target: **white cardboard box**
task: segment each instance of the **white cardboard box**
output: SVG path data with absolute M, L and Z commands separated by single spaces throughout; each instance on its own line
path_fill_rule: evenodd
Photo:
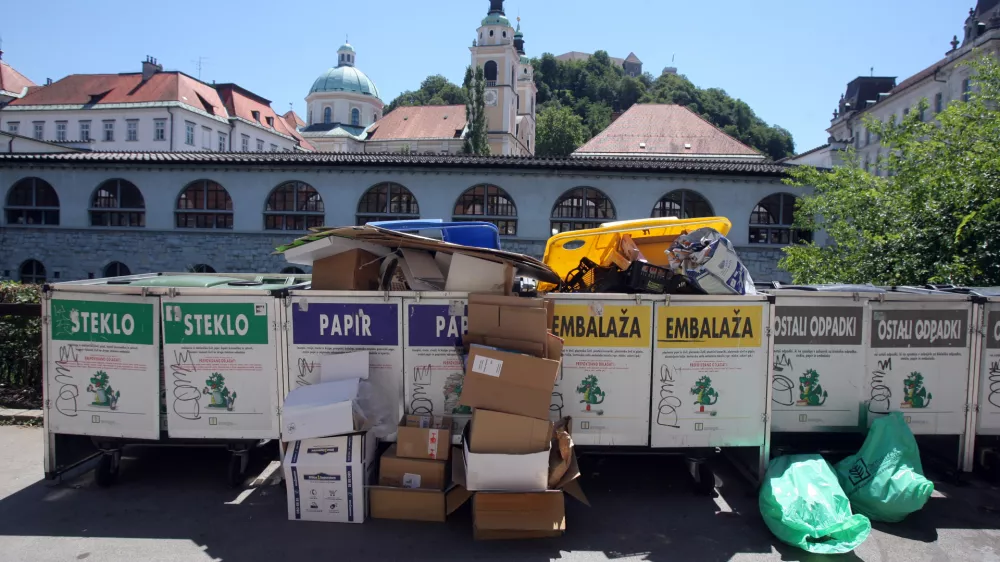
M 285 399 L 282 414 L 282 440 L 288 442 L 327 436 L 353 433 L 363 425 L 363 419 L 356 407 L 360 379 L 346 379 L 338 381 L 300 387 L 289 393 Z
M 296 441 L 287 448 L 283 462 L 283 468 L 287 486 L 288 520 L 354 523 L 364 523 L 368 512 L 366 483 L 370 482 L 377 450 L 377 444 L 372 432 L 359 432 L 348 435 Z
M 472 453 L 469 448 L 469 429 L 467 426 L 463 436 L 464 464 L 467 490 L 473 491 L 541 492 L 548 489 L 549 450 L 537 453 L 518 455 L 496 454 L 482 454 Z

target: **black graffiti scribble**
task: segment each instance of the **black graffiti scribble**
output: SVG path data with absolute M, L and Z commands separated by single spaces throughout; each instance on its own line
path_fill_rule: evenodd
M 562 392 L 553 392 L 551 396 L 550 412 L 557 412 L 559 420 L 563 418 L 564 400 Z
M 891 389 L 885 383 L 885 379 L 892 370 L 891 358 L 884 361 L 878 361 L 878 370 L 872 372 L 872 377 L 870 383 L 870 399 L 868 405 L 868 412 L 875 414 L 886 414 L 890 411 Z
M 414 367 L 412 374 L 412 378 L 413 390 L 409 406 L 409 412 L 413 415 L 424 415 L 433 416 L 434 405 L 432 399 L 428 397 L 427 389 L 432 382 L 432 365 Z
M 669 366 L 663 365 L 660 371 L 660 400 L 658 404 L 658 411 L 656 421 L 657 425 L 665 427 L 680 428 L 677 408 L 682 407 L 682 402 L 678 396 L 676 396 L 673 389 L 675 380 Z
M 310 381 L 310 377 L 315 371 L 318 364 L 311 362 L 305 358 L 301 358 L 297 361 L 298 373 L 296 381 L 297 387 L 308 386 L 312 384 Z
M 79 386 L 75 383 L 69 365 L 78 363 L 78 354 L 73 344 L 59 347 L 59 358 L 56 362 L 54 381 L 58 388 L 55 404 L 56 411 L 67 417 L 76 417 L 78 413 Z
M 773 367 L 774 374 L 772 380 L 772 402 L 784 406 L 792 406 L 795 400 L 794 395 L 794 381 L 788 377 L 778 373 L 788 369 L 793 369 L 791 358 L 784 354 L 776 355 Z
M 201 420 L 200 407 L 201 391 L 195 386 L 191 384 L 191 376 L 198 371 L 191 352 L 175 351 L 173 364 L 171 366 L 174 399 L 172 403 L 172 410 L 181 418 L 187 420 Z
M 988 375 L 989 377 L 989 390 L 988 401 L 994 406 L 1000 408 L 1000 362 L 991 362 Z

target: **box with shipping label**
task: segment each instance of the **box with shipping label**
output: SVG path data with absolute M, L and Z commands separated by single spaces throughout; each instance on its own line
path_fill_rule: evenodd
M 354 249 L 314 261 L 312 265 L 313 269 L 311 285 L 312 290 L 350 290 L 375 291 L 379 289 L 380 275 L 380 257 L 364 250 L 358 249 Z
M 470 491 L 501 491 L 524 492 L 544 491 L 548 489 L 550 448 L 531 454 L 487 454 L 473 453 L 470 449 L 470 436 L 471 428 L 467 426 L 463 438 L 464 481 L 466 489 Z
M 447 484 L 447 470 L 448 462 L 443 460 L 430 460 L 424 459 L 402 458 L 397 455 L 397 445 L 393 444 L 381 457 L 379 465 L 379 485 L 402 488 L 438 490 L 444 490 Z
M 305 453 L 302 447 L 292 446 L 287 449 L 283 464 L 283 469 L 287 487 L 287 504 L 289 520 L 352 523 L 364 523 L 367 512 L 366 482 L 370 480 L 374 465 L 367 465 L 361 456 L 354 462 L 339 462 L 336 457 L 328 457 L 317 452 Z
M 529 493 L 478 493 L 473 496 L 473 514 L 474 536 L 477 540 L 525 539 L 557 537 L 563 534 L 566 528 L 564 495 L 560 490 Z
M 469 448 L 471 452 L 485 454 L 530 454 L 549 450 L 553 433 L 553 423 L 550 421 L 476 408 L 473 413 L 470 425 L 470 439 Z
M 447 416 L 429 416 L 407 415 L 401 420 L 397 435 L 397 456 L 404 458 L 443 460 L 448 460 L 451 448 L 453 419 Z
M 337 381 L 299 387 L 291 391 L 285 399 L 282 411 L 282 440 L 286 442 L 351 433 L 364 428 L 366 422 L 357 405 L 360 379 L 347 379 Z
M 473 344 L 466 362 L 466 373 L 460 398 L 460 405 L 537 418 L 545 420 L 549 419 L 551 397 L 562 361 L 502 351 Z

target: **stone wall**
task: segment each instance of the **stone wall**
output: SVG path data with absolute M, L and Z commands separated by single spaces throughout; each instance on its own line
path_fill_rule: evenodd
M 747 268 L 754 282 L 766 282 L 777 281 L 783 283 L 791 283 L 791 277 L 789 273 L 778 268 L 778 261 L 784 257 L 784 253 L 780 248 L 772 247 L 764 247 L 745 246 L 736 248 L 741 261 Z

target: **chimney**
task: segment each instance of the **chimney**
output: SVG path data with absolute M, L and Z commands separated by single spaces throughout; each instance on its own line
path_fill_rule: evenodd
M 46 78 L 46 82 L 45 85 L 47 86 L 52 84 L 53 82 L 54 81 L 50 78 Z
M 158 64 L 155 58 L 147 56 L 142 65 L 142 80 L 147 81 L 155 74 L 162 71 L 162 66 Z

